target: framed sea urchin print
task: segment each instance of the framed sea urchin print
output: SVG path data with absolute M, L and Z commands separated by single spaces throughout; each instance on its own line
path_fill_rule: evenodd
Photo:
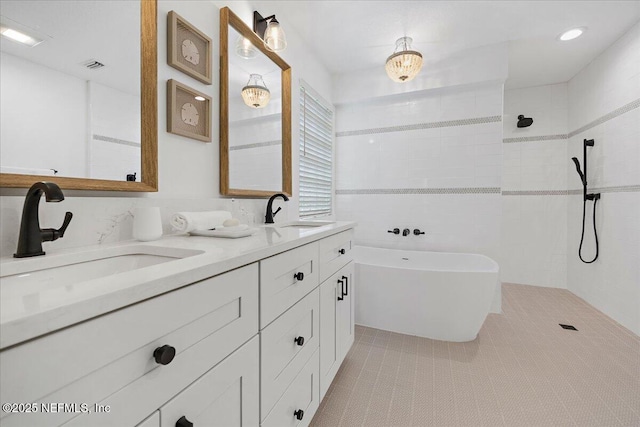
M 212 51 L 212 39 L 185 20 L 179 15 L 173 11 L 170 11 L 167 16 L 167 64 L 200 81 L 207 84 L 212 84 L 212 67 L 211 63 Z
M 172 133 L 205 142 L 211 142 L 211 106 L 212 98 L 198 91 L 171 79 L 167 81 L 167 132 Z

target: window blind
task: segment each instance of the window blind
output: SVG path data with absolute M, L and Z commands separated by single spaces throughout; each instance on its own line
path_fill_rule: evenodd
M 326 102 L 301 85 L 300 90 L 300 134 L 299 149 L 300 153 L 299 170 L 299 213 L 300 217 L 328 215 L 332 214 L 332 184 L 333 162 L 333 111 Z

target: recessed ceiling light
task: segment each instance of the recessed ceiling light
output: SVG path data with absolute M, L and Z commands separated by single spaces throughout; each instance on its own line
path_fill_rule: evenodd
M 33 37 L 16 30 L 10 28 L 2 27 L 1 32 L 2 36 L 6 37 L 14 41 L 33 47 L 42 42 L 43 40 Z
M 562 33 L 558 38 L 561 41 L 567 41 L 572 40 L 580 36 L 586 31 L 586 27 L 579 27 L 581 28 L 577 28 L 571 29 Z
M 0 35 L 12 41 L 20 43 L 28 46 L 33 47 L 46 40 L 50 39 L 51 37 L 44 35 L 33 29 L 18 22 L 12 20 L 0 14 Z
M 201 96 L 195 96 L 195 100 L 200 101 L 205 101 L 205 98 Z

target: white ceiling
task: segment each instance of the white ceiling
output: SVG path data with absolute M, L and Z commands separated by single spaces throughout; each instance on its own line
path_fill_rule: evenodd
M 464 50 L 486 45 L 509 42 L 509 88 L 533 86 L 567 81 L 640 20 L 640 1 L 405 1 L 327 0 L 293 1 L 266 0 L 258 2 L 262 15 L 275 13 L 284 29 L 291 26 L 333 74 L 384 66 L 385 59 L 393 52 L 396 39 L 405 35 L 414 38 L 414 48 L 430 59 L 443 58 Z M 560 42 L 555 39 L 563 30 L 585 25 L 589 29 L 581 38 L 567 42 Z

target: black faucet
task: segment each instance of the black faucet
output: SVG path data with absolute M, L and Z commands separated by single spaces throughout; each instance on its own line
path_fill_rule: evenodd
M 408 236 L 410 234 L 410 230 L 406 228 L 405 228 L 402 233 L 403 236 Z
M 268 202 L 266 210 L 265 223 L 268 224 L 273 224 L 275 215 L 281 210 L 281 207 L 277 207 L 279 208 L 274 212 L 272 210 L 272 205 L 274 200 L 278 197 L 283 197 L 284 201 L 288 201 L 289 199 L 286 195 L 281 193 L 277 193 L 270 197 L 270 198 Z
M 46 182 L 37 182 L 31 186 L 26 195 L 23 209 L 17 250 L 13 257 L 19 258 L 46 255 L 42 248 L 42 242 L 49 241 L 53 241 L 63 237 L 66 230 L 72 218 L 72 212 L 66 212 L 62 226 L 58 229 L 49 228 L 45 229 L 40 229 L 38 208 L 40 199 L 44 192 L 47 202 L 59 202 L 64 200 L 64 196 L 58 185 L 52 182 Z

